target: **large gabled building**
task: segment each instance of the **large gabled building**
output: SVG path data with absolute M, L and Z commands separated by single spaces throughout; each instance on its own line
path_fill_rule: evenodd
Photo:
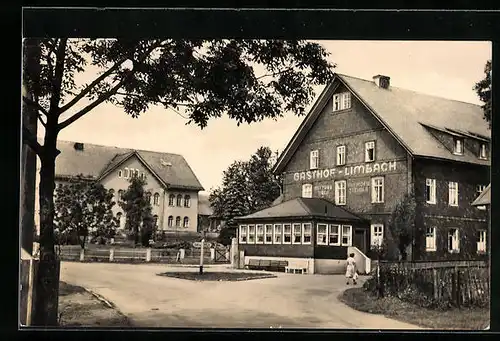
M 168 232 L 197 232 L 198 216 L 198 192 L 204 190 L 190 166 L 182 155 L 150 151 L 130 149 L 67 141 L 58 141 L 57 147 L 61 152 L 56 160 L 56 186 L 65 183 L 70 179 L 80 175 L 87 179 L 101 183 L 106 189 L 114 191 L 117 201 L 120 194 L 128 188 L 130 177 L 135 175 L 145 177 L 147 184 L 145 189 L 149 196 L 158 229 Z M 115 215 L 120 218 L 120 229 L 125 227 L 125 217 L 120 207 L 116 204 L 113 209 Z M 38 200 L 35 201 L 38 209 Z
M 281 205 L 298 197 L 323 198 L 369 221 L 369 228 L 362 227 L 346 229 L 348 246 L 355 248 L 362 254 L 369 256 L 371 246 L 391 237 L 387 227 L 390 216 L 396 206 L 407 194 L 414 193 L 416 204 L 416 239 L 408 249 L 409 258 L 413 260 L 477 259 L 485 257 L 488 234 L 488 211 L 479 209 L 471 204 L 490 181 L 490 133 L 480 106 L 419 93 L 391 86 L 389 76 L 378 75 L 368 80 L 337 74 L 332 82 L 327 85 L 273 167 L 276 174 L 282 174 L 284 179 Z M 258 222 L 245 220 L 240 235 L 240 246 L 250 256 L 259 256 L 259 251 L 242 241 L 242 232 Z M 321 235 L 316 224 L 313 228 L 313 243 L 317 246 Z M 327 226 L 336 234 L 339 229 L 337 224 Z

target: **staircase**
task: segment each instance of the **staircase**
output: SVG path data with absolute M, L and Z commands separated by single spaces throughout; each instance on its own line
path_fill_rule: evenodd
M 348 250 L 347 255 L 354 253 L 354 259 L 355 259 L 358 271 L 359 274 L 363 274 L 367 275 L 370 274 L 371 270 L 372 263 L 371 259 L 366 256 L 363 252 L 356 247 L 354 246 L 349 246 L 347 252 Z

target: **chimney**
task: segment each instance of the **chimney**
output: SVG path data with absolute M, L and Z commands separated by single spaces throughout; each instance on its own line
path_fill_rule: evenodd
M 381 75 L 377 75 L 372 78 L 377 86 L 384 89 L 388 89 L 390 85 L 390 78 L 389 76 Z
M 82 143 L 76 142 L 78 143 L 74 143 L 74 149 L 79 151 L 83 151 L 84 149 L 84 144 Z

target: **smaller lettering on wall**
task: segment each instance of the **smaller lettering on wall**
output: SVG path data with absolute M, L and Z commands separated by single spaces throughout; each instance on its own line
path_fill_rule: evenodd
M 353 194 L 368 193 L 370 190 L 370 181 L 363 180 L 361 181 L 355 181 L 349 182 L 348 189 L 349 193 Z
M 328 197 L 333 190 L 333 185 L 326 184 L 328 185 L 317 185 L 313 187 L 313 190 L 315 194 L 315 196 L 320 197 Z

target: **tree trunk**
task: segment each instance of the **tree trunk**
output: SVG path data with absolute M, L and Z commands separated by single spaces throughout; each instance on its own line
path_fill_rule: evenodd
M 36 326 L 58 326 L 58 302 L 59 280 L 59 261 L 56 256 L 54 246 L 54 204 L 55 174 L 55 160 L 58 153 L 56 148 L 57 132 L 57 128 L 48 126 L 45 137 L 44 152 L 40 157 L 41 163 L 39 192 L 40 208 L 40 266 L 37 281 L 37 292 L 35 306 L 35 314 L 33 324 Z

